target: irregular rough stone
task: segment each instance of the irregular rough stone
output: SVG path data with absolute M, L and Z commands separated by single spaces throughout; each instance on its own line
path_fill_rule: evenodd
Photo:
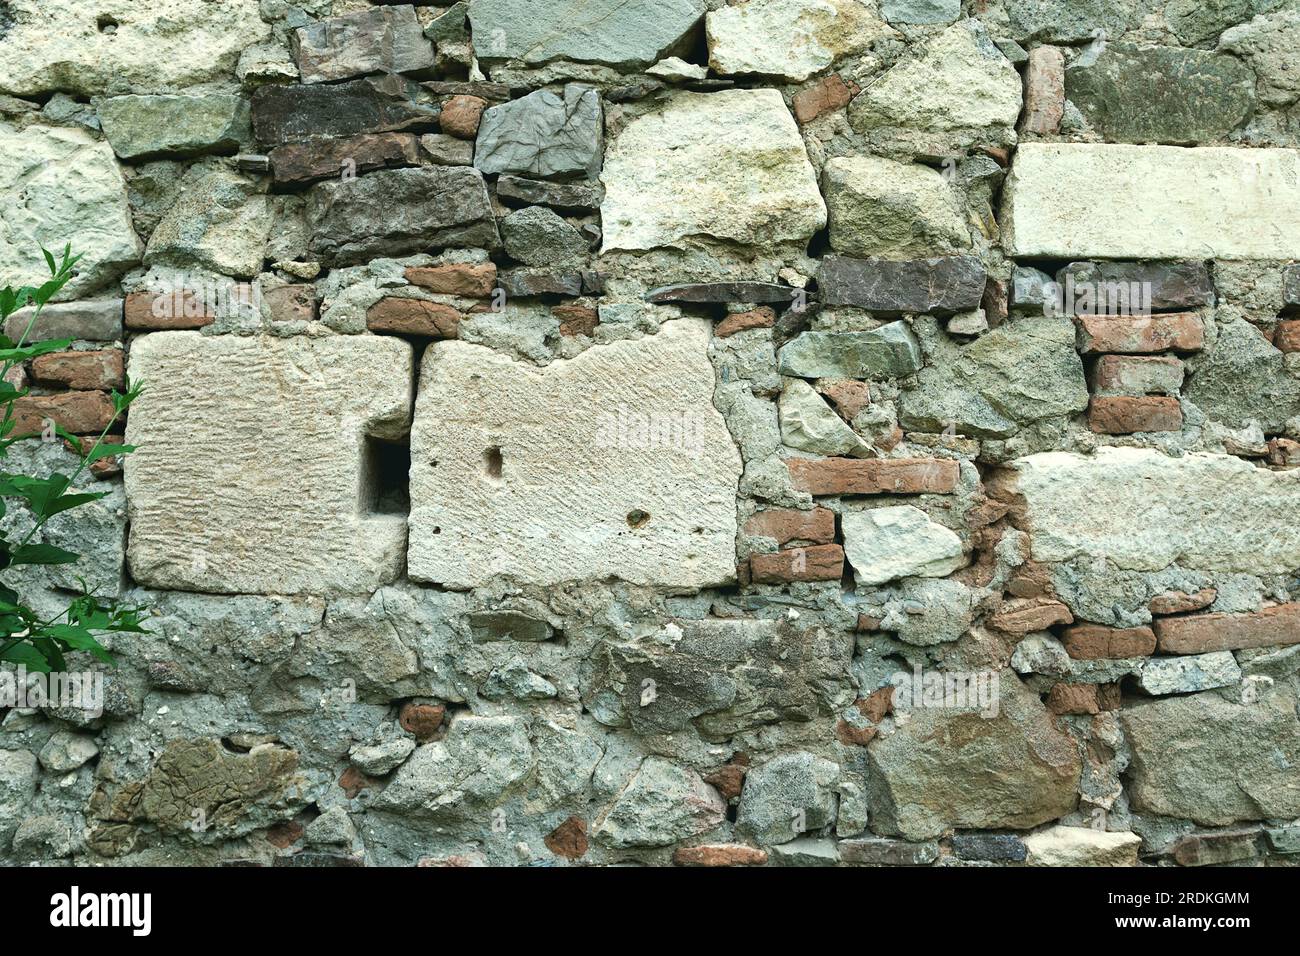
M 116 92 L 161 92 L 231 76 L 241 51 L 269 37 L 272 28 L 260 16 L 258 0 L 229 0 L 217 4 L 203 0 L 159 0 L 144 6 L 124 0 L 89 4 L 74 0 L 7 0 L 4 43 L 0 46 L 0 92 L 29 97 L 55 91 L 85 96 Z
M 1189 364 L 1190 375 L 1186 391 L 1187 398 L 1214 420 L 1235 428 L 1244 427 L 1253 420 L 1269 433 L 1281 431 L 1288 419 L 1300 414 L 1300 375 L 1295 375 L 1287 368 L 1285 356 L 1249 323 L 1239 318 L 1217 326 L 1217 334 L 1197 360 Z
M 898 321 L 867 332 L 804 332 L 781 348 L 778 354 L 778 369 L 782 374 L 807 378 L 836 377 L 854 378 L 901 377 L 910 375 L 922 367 L 920 344 L 906 322 Z
M 1261 101 L 1271 105 L 1290 105 L 1300 98 L 1300 82 L 1296 78 L 1292 58 L 1296 43 L 1300 36 L 1300 10 L 1292 8 L 1256 18 L 1225 31 L 1219 41 L 1219 49 L 1244 57 L 1258 78 L 1258 90 Z
M 827 404 L 807 382 L 793 378 L 785 384 L 778 405 L 782 440 L 787 446 L 818 455 L 854 455 L 865 457 L 871 453 L 871 446 L 857 435 Z
M 544 843 L 553 854 L 571 860 L 579 859 L 589 851 L 590 846 L 588 838 L 586 821 L 572 815 L 544 838 Z
M 1249 703 L 1227 700 L 1213 692 L 1169 697 L 1128 705 L 1118 714 L 1132 753 L 1129 790 L 1132 806 L 1136 811 L 1190 820 L 1208 826 L 1222 826 L 1244 820 L 1295 818 L 1300 812 L 1300 736 L 1294 695 L 1279 688 Z
M 889 23 L 915 25 L 944 24 L 951 23 L 959 17 L 961 12 L 961 0 L 881 0 L 881 13 Z
M 842 680 L 852 654 L 852 637 L 822 628 L 797 629 L 783 622 L 752 620 L 681 621 L 681 636 L 672 642 L 662 632 L 637 640 L 599 645 L 588 660 L 583 681 L 583 702 L 597 719 L 608 726 L 629 726 L 637 735 L 668 734 L 693 726 L 707 739 L 719 740 L 782 720 L 807 721 L 830 709 L 830 695 Z
M 258 275 L 262 270 L 267 242 L 273 225 L 273 210 L 260 184 L 221 166 L 197 165 L 186 172 L 177 201 L 164 215 L 150 238 L 144 257 L 146 263 L 209 269 L 220 274 L 247 278 Z
M 725 820 L 726 807 L 714 789 L 703 782 L 695 772 L 656 757 L 650 757 L 645 760 L 627 785 L 595 823 L 593 837 L 601 844 L 615 848 L 664 846 L 715 829 Z
M 714 371 L 707 358 L 708 324 L 698 320 L 667 321 L 654 336 L 612 343 L 538 370 L 485 348 L 460 342 L 435 343 L 425 355 L 412 446 L 412 526 L 409 572 L 413 578 L 454 587 L 475 587 L 502 573 L 545 584 L 614 574 L 633 582 L 697 588 L 730 581 L 735 574 L 735 496 L 740 469 L 739 456 L 721 417 L 712 406 Z M 632 377 L 638 384 L 621 409 L 610 409 L 600 383 Z
M 234 152 L 251 139 L 250 114 L 247 100 L 239 96 L 224 94 L 201 94 L 197 95 L 130 95 L 108 98 L 100 102 L 98 112 L 104 134 L 118 157 L 131 160 L 168 155 L 187 156 L 207 152 Z
M 874 7 L 852 0 L 749 0 L 741 4 L 721 7 L 705 16 L 710 68 L 720 75 L 764 75 L 798 83 L 831 66 L 838 58 L 867 51 L 873 43 L 894 33 L 877 17 Z
M 78 299 L 115 281 L 123 271 L 140 260 L 141 246 L 132 225 L 123 175 L 107 143 L 97 141 L 82 129 L 30 126 L 21 131 L 0 122 L 0 219 L 5 225 L 0 237 L 0 275 L 14 285 L 37 284 L 50 274 L 40 248 L 61 251 L 68 242 L 84 258 L 60 296 Z M 11 32 L 0 45 L 0 63 L 16 41 Z M 11 76 L 15 73 L 0 68 L 0 75 Z
M 975 711 L 960 712 L 929 708 L 914 709 L 908 722 L 887 737 L 878 737 L 868 746 L 870 773 L 868 784 L 874 830 L 916 841 L 937 838 L 947 829 L 1027 829 L 1059 818 L 1074 809 L 1082 764 L 1074 741 L 1060 730 L 1041 703 L 1010 671 L 1003 671 L 999 677 L 999 713 L 992 720 Z
M 854 306 L 881 314 L 922 313 L 943 314 L 979 308 L 986 284 L 985 268 L 977 257 L 954 256 L 902 262 L 851 259 L 829 255 L 821 261 L 817 274 L 819 297 L 824 305 Z
M 529 207 L 511 213 L 502 220 L 500 226 L 502 239 L 508 254 L 516 260 L 535 266 L 570 264 L 584 257 L 588 250 L 588 242 L 575 228 L 550 209 L 543 207 Z
M 496 182 L 496 195 L 501 201 L 517 205 L 541 205 L 548 206 L 560 212 L 581 213 L 598 210 L 604 195 L 603 187 L 598 183 L 555 183 L 504 174 Z
M 797 122 L 801 125 L 805 125 L 825 114 L 846 107 L 860 88 L 855 84 L 851 86 L 837 74 L 832 74 L 821 81 L 814 87 L 800 91 L 792 96 L 792 106 Z
M 900 425 L 913 431 L 940 432 L 951 426 L 961 432 L 979 437 L 1006 437 L 1032 422 L 1071 415 L 1086 408 L 1089 400 L 1083 366 L 1075 349 L 1075 331 L 1069 319 L 1031 316 L 1005 323 L 966 346 L 958 346 L 946 338 L 930 337 L 927 346 L 929 364 L 918 375 L 917 386 L 901 395 Z
M 841 858 L 845 863 L 880 866 L 927 866 L 935 861 L 939 854 L 937 843 L 931 842 L 913 843 L 880 837 L 841 840 L 838 845 Z
M 1138 866 L 1138 854 L 1142 841 L 1138 835 L 1130 832 L 1114 832 L 1074 826 L 1055 826 L 1024 838 L 1027 851 L 1026 863 L 1031 866 L 1070 867 Z
M 1153 597 L 1148 605 L 1149 610 L 1155 615 L 1179 614 L 1203 609 L 1211 605 L 1217 597 L 1217 588 L 1204 588 L 1194 594 L 1178 591 L 1168 591 Z
M 1168 357 L 1101 355 L 1093 371 L 1093 390 L 1098 395 L 1137 395 L 1158 394 L 1175 396 L 1180 393 L 1184 379 L 1185 371 L 1183 363 L 1178 358 Z
M 603 116 L 599 94 L 592 89 L 570 83 L 562 91 L 540 90 L 508 103 L 492 107 L 483 113 L 479 126 L 475 151 L 475 166 L 485 174 L 514 174 L 544 178 L 595 177 L 600 171 L 603 146 Z
M 1023 862 L 1027 855 L 1027 848 L 1022 838 L 1012 834 L 1003 834 L 955 833 L 951 839 L 952 849 L 959 858 L 965 860 L 1000 862 Z
M 411 133 L 378 133 L 313 142 L 286 144 L 272 149 L 269 156 L 273 175 L 277 183 L 302 183 L 342 176 L 346 172 L 359 174 L 385 168 L 417 165 L 419 161 L 418 138 Z
M 803 751 L 776 757 L 749 770 L 741 795 L 736 820 L 737 830 L 751 835 L 764 845 L 786 843 L 808 832 L 819 830 L 835 822 L 837 807 L 835 789 L 839 776 L 839 765 Z
M 0 750 L 0 798 L 0 844 L 6 845 L 27 813 L 27 806 L 35 796 L 39 771 L 36 755 L 24 750 Z
M 37 317 L 35 308 L 30 306 L 13 313 L 4 323 L 4 334 L 17 343 L 26 331 L 26 342 L 39 342 L 48 340 L 65 339 L 100 341 L 119 341 L 123 335 L 123 300 L 118 298 L 105 298 L 62 304 L 48 304 Z
M 1148 315 L 1085 315 L 1079 317 L 1080 350 L 1085 353 L 1109 352 L 1130 354 L 1171 351 L 1188 352 L 1200 350 L 1204 344 L 1204 323 L 1198 315 L 1191 313 L 1167 313 Z
M 406 87 L 382 79 L 372 78 L 343 83 L 314 86 L 275 84 L 261 87 L 252 94 L 252 121 L 257 140 L 264 145 L 273 146 L 288 143 L 433 127 L 439 115 L 435 107 L 412 102 Z
M 1192 693 L 1220 687 L 1232 686 L 1241 682 L 1242 673 L 1233 655 L 1227 650 L 1208 654 L 1151 659 L 1143 665 L 1138 677 L 1138 686 L 1149 695 L 1164 695 L 1178 693 Z
M 1121 145 L 1022 143 L 1003 192 L 1002 239 L 1010 256 L 1029 258 L 1202 259 L 1287 259 L 1300 257 L 1300 236 L 1289 226 L 1300 217 L 1300 153 L 1290 150 Z M 1148 183 L 1159 180 L 1163 188 L 1149 190 Z
M 907 576 L 944 577 L 964 564 L 962 541 L 954 532 L 930 520 L 924 512 L 912 506 L 898 506 L 844 514 L 841 520 L 846 555 L 853 566 L 858 584 L 874 585 Z
M 468 95 L 456 95 L 443 104 L 440 116 L 440 127 L 444 132 L 465 140 L 476 140 L 483 112 L 489 106 L 488 101 L 480 97 Z
M 1256 613 L 1244 614 L 1219 613 L 1162 619 L 1156 623 L 1156 635 L 1159 647 L 1163 653 L 1196 654 L 1215 651 L 1300 643 L 1300 603 L 1288 603 L 1265 608 Z
M 29 817 L 20 824 L 13 836 L 13 847 L 15 854 L 22 858 L 37 859 L 60 858 L 72 855 L 73 843 L 71 827 L 65 820 L 49 815 Z
M 434 64 L 434 47 L 425 37 L 412 5 L 402 4 L 371 8 L 315 22 L 295 30 L 290 35 L 293 53 L 303 83 L 310 84 L 337 81 L 379 72 L 392 73 L 418 72 L 431 69 Z
M 1024 110 L 1019 123 L 1020 132 L 1041 135 L 1052 135 L 1059 131 L 1065 108 L 1065 72 L 1064 55 L 1060 49 L 1052 46 L 1036 46 L 1029 52 L 1024 81 Z
M 1198 309 L 1214 303 L 1215 293 L 1209 270 L 1204 262 L 1174 262 L 1170 263 L 1076 262 L 1062 269 L 1057 275 L 1057 281 L 1068 291 L 1071 286 L 1098 292 L 1093 298 L 1094 304 L 1104 296 L 1108 303 L 1114 298 L 1122 299 L 1121 290 L 1127 290 L 1129 302 L 1141 301 L 1151 310 L 1160 311 Z M 1107 308 L 1094 308 L 1095 312 L 1104 313 L 1111 310 Z M 1077 308 L 1070 311 L 1088 311 Z M 1136 287 L 1137 295 L 1131 291 Z
M 406 531 L 402 516 L 367 511 L 372 479 L 365 479 L 366 435 L 394 440 L 406 432 L 411 403 L 412 351 L 409 344 L 391 338 L 338 336 L 322 338 L 258 339 L 165 331 L 137 338 L 132 347 L 132 374 L 150 382 L 150 387 L 132 407 L 126 438 L 140 449 L 126 460 L 126 485 L 132 521 L 128 553 L 134 579 L 150 586 L 219 593 L 294 593 L 306 591 L 371 591 L 400 574 Z
M 1257 855 L 1256 846 L 1261 830 L 1253 828 L 1233 831 L 1203 834 L 1193 834 L 1180 838 L 1173 848 L 1172 854 L 1175 861 L 1181 866 L 1217 866 L 1253 858 Z
M 969 235 L 954 192 L 940 172 L 923 166 L 867 156 L 834 158 L 826 164 L 823 175 L 828 210 L 831 247 L 840 253 L 851 256 L 911 259 L 955 251 L 970 246 Z
M 919 49 L 872 82 L 849 106 L 849 121 L 859 133 L 878 128 L 922 132 L 921 142 L 934 147 L 939 154 L 960 143 L 974 141 L 995 143 L 1014 141 L 1014 127 L 1021 112 L 1022 82 L 1014 67 L 991 41 L 976 20 L 956 24 L 923 43 Z
M 1196 453 L 1174 459 L 1149 448 L 1101 448 L 1092 457 L 1060 452 L 1037 454 L 1012 462 L 1015 490 L 1025 499 L 1024 528 L 1029 532 L 1034 560 L 1055 563 L 1081 558 L 1103 559 L 1122 569 L 1157 571 L 1176 563 L 1185 568 L 1265 574 L 1286 573 L 1300 565 L 1300 537 L 1287 516 L 1300 506 L 1300 473 L 1262 470 L 1235 456 Z M 1105 496 L 1097 496 L 1095 489 L 1105 487 Z
M 1124 33 L 1133 20 L 1136 12 L 1136 0 L 1008 0 L 1007 11 L 1013 36 L 1021 40 L 1037 39 L 1052 42 L 1077 42 L 1098 37 L 1114 37 Z
M 610 145 L 602 178 L 607 191 L 602 207 L 605 251 L 680 247 L 703 235 L 745 246 L 765 248 L 791 242 L 803 246 L 826 222 L 826 208 L 797 126 L 776 89 L 723 91 L 709 94 L 675 92 L 662 107 L 631 122 Z
M 327 182 L 316 185 L 308 192 L 307 215 L 311 252 L 339 264 L 352 264 L 379 256 L 398 256 L 445 246 L 497 247 L 500 239 L 482 174 L 467 167 L 423 167 L 375 172 L 351 182 Z
M 775 283 L 743 282 L 718 282 L 681 284 L 657 288 L 646 294 L 645 301 L 653 303 L 775 303 L 790 302 L 802 290 Z
M 424 155 L 435 165 L 456 166 L 469 166 L 473 164 L 474 144 L 446 134 L 425 134 L 420 137 L 420 145 Z
M 1164 47 L 1142 48 L 1126 44 L 1109 44 L 1097 58 L 1083 58 L 1066 71 L 1066 94 L 1097 132 L 1109 141 L 1193 144 L 1223 138 L 1249 118 L 1255 104 L 1255 74 L 1238 59 L 1209 51 Z
M 1006 601 L 988 621 L 988 626 L 1004 633 L 1023 635 L 1036 631 L 1045 631 L 1053 625 L 1073 623 L 1073 617 L 1066 605 L 1050 598 L 1028 598 Z
M 522 0 L 472 0 L 469 10 L 475 54 L 484 63 L 515 59 L 533 67 L 559 60 L 604 64 L 629 70 L 650 65 L 675 48 L 702 17 L 706 8 L 705 0 L 654 0 L 630 5 L 620 0 L 559 0 L 541 6 Z

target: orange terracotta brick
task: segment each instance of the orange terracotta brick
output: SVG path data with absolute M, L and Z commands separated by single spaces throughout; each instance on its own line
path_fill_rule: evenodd
M 1038 597 L 1005 601 L 999 609 L 988 620 L 988 627 L 1005 633 L 1021 635 L 1036 631 L 1043 631 L 1055 625 L 1073 623 L 1073 616 L 1066 605 L 1054 599 Z
M 1070 657 L 1080 660 L 1109 659 L 1123 659 L 1147 656 L 1155 652 L 1156 646 L 1156 636 L 1150 627 L 1116 628 L 1093 624 L 1081 624 L 1067 629 L 1062 636 L 1062 642 Z
M 809 544 L 826 544 L 834 541 L 835 531 L 835 514 L 827 508 L 815 508 L 808 511 L 793 509 L 768 509 L 758 512 L 749 518 L 744 526 L 747 534 L 775 539 L 781 547 L 795 541 Z
M 794 488 L 815 495 L 844 495 L 950 493 L 955 491 L 959 474 L 958 462 L 946 459 L 879 459 L 867 460 L 840 458 L 808 459 L 794 458 L 787 460 Z
M 775 310 L 768 306 L 761 306 L 755 309 L 740 313 L 730 314 L 716 325 L 714 332 L 715 337 L 724 338 L 743 331 L 766 328 L 770 328 L 775 325 L 776 315 Z
M 407 298 L 385 297 L 367 310 L 367 327 L 374 332 L 423 336 L 448 339 L 457 337 L 461 316 L 457 310 L 445 304 Z
M 806 547 L 801 547 L 770 554 L 755 554 L 750 559 L 752 579 L 755 583 L 778 584 L 792 582 L 837 581 L 843 576 L 844 553 L 842 547 L 836 543 Z
M 1162 313 L 1143 316 L 1085 315 L 1076 317 L 1080 325 L 1082 350 L 1086 353 L 1111 353 L 1140 354 L 1170 351 L 1187 352 L 1200 350 L 1204 344 L 1204 323 L 1196 313 Z
M 1154 396 L 1095 396 L 1091 399 L 1088 415 L 1089 427 L 1095 433 L 1117 435 L 1145 432 L 1174 432 L 1182 430 L 1183 416 L 1180 401 L 1174 397 Z
M 448 264 L 433 266 L 412 266 L 405 269 L 405 277 L 410 283 L 440 294 L 479 298 L 490 298 L 497 283 L 497 266 L 489 262 L 473 264 Z
M 119 349 L 57 352 L 39 356 L 32 360 L 32 377 L 34 381 L 48 385 L 56 385 L 77 390 L 108 390 L 122 387 L 124 383 L 123 351 Z
M 768 861 L 768 854 L 761 849 L 738 844 L 716 844 L 691 847 L 681 847 L 674 852 L 673 860 L 676 865 L 685 866 L 718 867 L 743 866 L 762 866 Z
M 43 433 L 47 419 L 74 435 L 99 434 L 114 420 L 115 410 L 112 400 L 102 391 L 76 391 L 52 395 L 28 396 L 16 399 L 14 405 L 14 436 Z
M 1154 624 L 1160 652 L 1172 654 L 1193 654 L 1267 646 L 1300 644 L 1300 602 L 1272 606 L 1255 613 L 1240 614 L 1220 613 L 1199 614 L 1185 617 L 1162 618 Z

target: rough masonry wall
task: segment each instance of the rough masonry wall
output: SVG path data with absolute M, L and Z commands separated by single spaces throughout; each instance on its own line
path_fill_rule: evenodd
M 5 0 L 0 3 L 0 278 L 26 283 L 44 268 L 35 245 L 71 243 L 86 259 L 36 335 L 77 340 L 22 370 L 21 423 L 92 435 L 111 423 L 107 392 L 129 375 L 149 388 L 114 433 L 141 447 L 124 462 L 100 462 L 90 485 L 109 497 L 50 523 L 47 538 L 87 553 L 83 568 L 32 571 L 19 581 L 35 605 L 57 608 L 79 581 L 152 607 L 150 633 L 114 640 L 101 713 L 51 705 L 0 709 L 0 858 L 8 862 L 342 865 L 757 865 L 1286 864 L 1300 859 L 1300 81 L 1297 0 L 569 0 L 388 4 L 351 0 Z M 11 453 L 37 469 L 69 467 L 61 444 L 34 442 Z

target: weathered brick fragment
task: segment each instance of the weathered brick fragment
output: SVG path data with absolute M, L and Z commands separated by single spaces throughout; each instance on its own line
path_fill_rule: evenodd
M 1155 632 L 1160 652 L 1172 654 L 1194 654 L 1265 646 L 1300 644 L 1300 603 L 1289 603 L 1266 608 L 1258 612 L 1245 614 L 1215 613 L 1165 618 L 1155 621 Z
M 439 338 L 457 338 L 461 314 L 452 307 L 444 304 L 415 299 L 396 297 L 385 297 L 367 311 L 367 326 L 371 331 Z
M 844 550 L 839 544 L 825 544 L 806 547 L 798 547 L 771 554 L 759 554 L 751 556 L 751 568 L 752 578 L 755 583 L 780 583 L 802 581 L 838 581 L 843 574 Z
M 32 378 L 38 383 L 61 386 L 78 390 L 107 390 L 122 387 L 124 378 L 123 353 L 120 349 L 52 353 L 36 357 L 32 362 Z
M 881 459 L 865 460 L 838 458 L 813 459 L 793 458 L 787 461 L 793 483 L 796 489 L 815 495 L 919 494 L 927 493 L 948 494 L 955 491 L 960 469 L 956 461 L 944 459 Z
M 1123 659 L 1147 656 L 1155 652 L 1157 638 L 1150 627 L 1114 628 L 1092 624 L 1082 624 L 1067 629 L 1061 639 L 1068 653 L 1072 658 L 1080 660 L 1107 659 Z
M 1139 354 L 1169 351 L 1188 352 L 1199 351 L 1204 345 L 1204 325 L 1202 319 L 1194 313 L 1169 313 L 1144 316 L 1124 316 L 1102 315 L 1078 316 L 1081 350 L 1086 353 L 1116 353 Z
M 1092 431 L 1104 434 L 1129 434 L 1141 432 L 1165 432 L 1182 430 L 1183 415 L 1179 399 L 1162 396 L 1094 396 L 1089 407 L 1089 426 Z

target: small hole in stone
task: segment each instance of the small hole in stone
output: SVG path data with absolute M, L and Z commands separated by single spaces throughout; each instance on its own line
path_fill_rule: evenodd
M 367 436 L 366 441 L 366 456 L 362 490 L 364 511 L 371 514 L 391 514 L 406 515 L 410 512 L 409 490 L 410 448 L 406 440 L 395 442 L 382 440 Z
M 503 457 L 501 449 L 495 446 L 487 449 L 483 452 L 484 467 L 488 478 L 494 481 L 500 481 L 503 473 Z
M 650 514 L 639 509 L 634 509 L 627 514 L 626 519 L 628 526 L 634 529 L 638 529 L 644 526 L 650 519 Z
M 111 35 L 115 33 L 119 24 L 115 18 L 109 15 L 100 15 L 96 21 L 99 32 Z

